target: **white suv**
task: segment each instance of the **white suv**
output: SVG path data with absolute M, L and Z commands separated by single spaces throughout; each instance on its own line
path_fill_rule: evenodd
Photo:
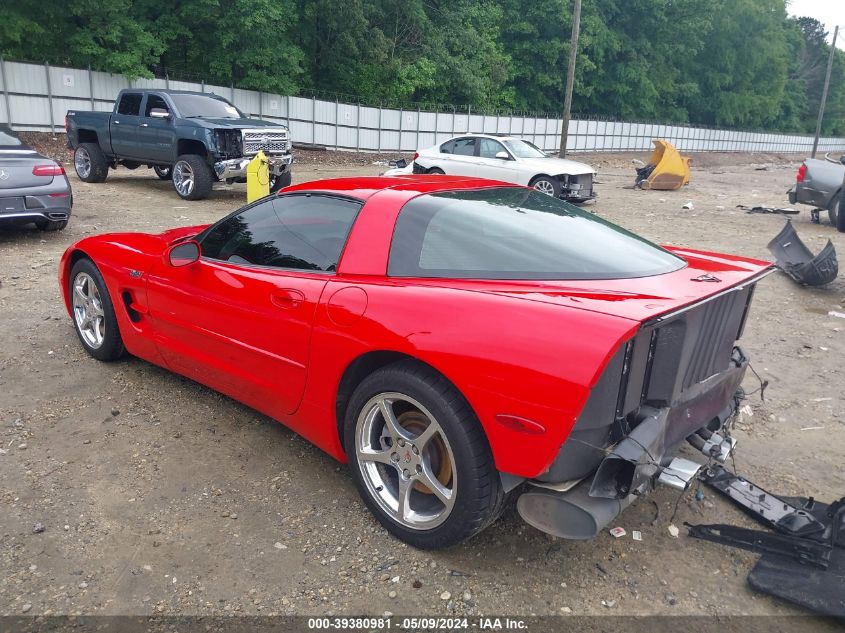
M 433 173 L 468 176 L 497 180 L 530 186 L 541 192 L 575 202 L 582 202 L 595 197 L 593 190 L 594 169 L 586 164 L 571 160 L 549 157 L 532 143 L 515 137 L 479 134 L 467 134 L 455 137 L 439 145 L 417 152 L 412 165 L 413 173 Z

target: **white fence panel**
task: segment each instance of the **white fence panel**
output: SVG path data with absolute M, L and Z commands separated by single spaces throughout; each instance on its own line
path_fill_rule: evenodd
M 78 69 L 0 60 L 3 72 L 0 76 L 0 122 L 8 122 L 18 129 L 56 131 L 62 128 L 66 110 L 111 111 L 116 94 L 124 88 L 175 89 L 213 93 L 231 100 L 246 113 L 289 126 L 294 142 L 322 145 L 334 148 L 393 152 L 413 150 L 439 144 L 456 134 L 479 132 L 520 135 L 548 151 L 557 150 L 560 142 L 561 119 L 546 117 L 459 112 L 453 109 L 440 112 L 385 108 L 266 93 L 223 86 L 157 78 L 129 80 L 119 75 Z M 569 124 L 567 147 L 574 151 L 651 151 L 653 138 L 664 138 L 684 152 L 709 151 L 755 151 L 810 152 L 813 139 L 808 135 L 711 129 L 678 125 L 587 120 L 572 120 Z M 845 151 L 845 139 L 824 137 L 819 140 L 819 153 Z

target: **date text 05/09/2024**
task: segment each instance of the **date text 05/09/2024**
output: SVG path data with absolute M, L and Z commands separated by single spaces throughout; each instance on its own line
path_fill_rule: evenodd
M 401 630 L 407 631 L 428 630 L 459 631 L 464 630 L 494 631 L 503 630 L 528 631 L 528 623 L 520 618 L 504 617 L 479 617 L 475 618 L 453 617 L 415 617 L 407 616 L 399 618 L 392 616 L 379 617 L 320 617 L 308 619 L 308 630 L 378 631 Z

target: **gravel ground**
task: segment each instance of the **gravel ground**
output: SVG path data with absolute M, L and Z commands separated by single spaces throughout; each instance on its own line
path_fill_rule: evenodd
M 606 532 L 591 542 L 568 542 L 549 537 L 523 524 L 512 506 L 499 522 L 465 545 L 434 553 L 417 551 L 389 538 L 361 504 L 345 469 L 279 424 L 204 387 L 133 358 L 107 365 L 88 358 L 78 343 L 56 287 L 56 262 L 67 245 L 88 234 L 121 230 L 151 231 L 215 220 L 244 202 L 245 186 L 216 187 L 209 201 L 182 203 L 169 186 L 144 169 L 112 171 L 106 184 L 84 184 L 71 175 L 76 205 L 68 230 L 50 235 L 31 230 L 0 231 L 0 310 L 3 314 L 0 365 L 0 614 L 381 614 L 387 611 L 398 614 L 793 614 L 801 612 L 749 590 L 746 580 L 754 555 L 668 533 L 669 522 L 718 523 L 752 524 L 737 510 L 705 489 L 702 501 L 664 488 L 626 510 L 614 524 L 627 528 L 627 536 L 616 540 Z M 780 273 L 760 283 L 743 343 L 760 375 L 769 382 L 764 401 L 756 394 L 738 426 L 738 471 L 776 493 L 813 495 L 829 502 L 845 493 L 845 416 L 840 395 L 845 321 L 828 313 L 845 311 L 843 278 L 822 289 L 801 289 Z M 678 193 L 628 190 L 634 175 L 630 155 L 582 156 L 599 168 L 597 214 L 656 241 L 769 258 L 765 245 L 783 224 L 781 217 L 745 214 L 736 204 L 782 206 L 800 157 L 772 155 L 696 155 L 691 185 Z M 299 150 L 294 182 L 340 175 L 371 175 L 383 171 L 375 156 Z M 813 226 L 804 210 L 794 221 L 805 242 L 817 252 L 829 238 L 845 253 L 845 238 L 825 222 Z M 35 143 L 70 164 L 61 144 L 44 134 Z M 643 541 L 632 541 L 631 530 L 641 530 Z M 749 376 L 748 391 L 759 385 Z

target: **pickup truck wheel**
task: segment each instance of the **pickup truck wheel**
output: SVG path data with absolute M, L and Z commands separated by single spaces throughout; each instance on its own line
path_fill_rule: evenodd
M 159 166 L 154 166 L 153 169 L 158 178 L 162 180 L 170 180 L 172 176 L 172 170 L 170 166 L 165 167 Z
M 344 444 L 354 482 L 367 507 L 390 533 L 412 546 L 427 549 L 447 547 L 469 538 L 489 525 L 501 512 L 505 497 L 490 449 L 480 423 L 464 398 L 443 376 L 415 361 L 401 361 L 378 370 L 363 380 L 353 393 L 345 415 Z
M 529 186 L 542 193 L 557 198 L 561 192 L 561 186 L 558 179 L 543 175 L 534 178 L 529 184 Z
M 77 175 L 83 182 L 96 183 L 104 182 L 108 174 L 108 163 L 105 156 L 99 146 L 94 143 L 82 143 L 76 149 L 74 153 L 74 165 Z
M 270 176 L 269 192 L 274 193 L 285 187 L 290 186 L 292 179 L 292 174 L 290 170 L 286 170 L 277 176 Z
M 211 169 L 200 155 L 186 154 L 177 158 L 172 170 L 172 181 L 177 194 L 185 200 L 200 200 L 208 197 L 212 189 L 212 178 Z

